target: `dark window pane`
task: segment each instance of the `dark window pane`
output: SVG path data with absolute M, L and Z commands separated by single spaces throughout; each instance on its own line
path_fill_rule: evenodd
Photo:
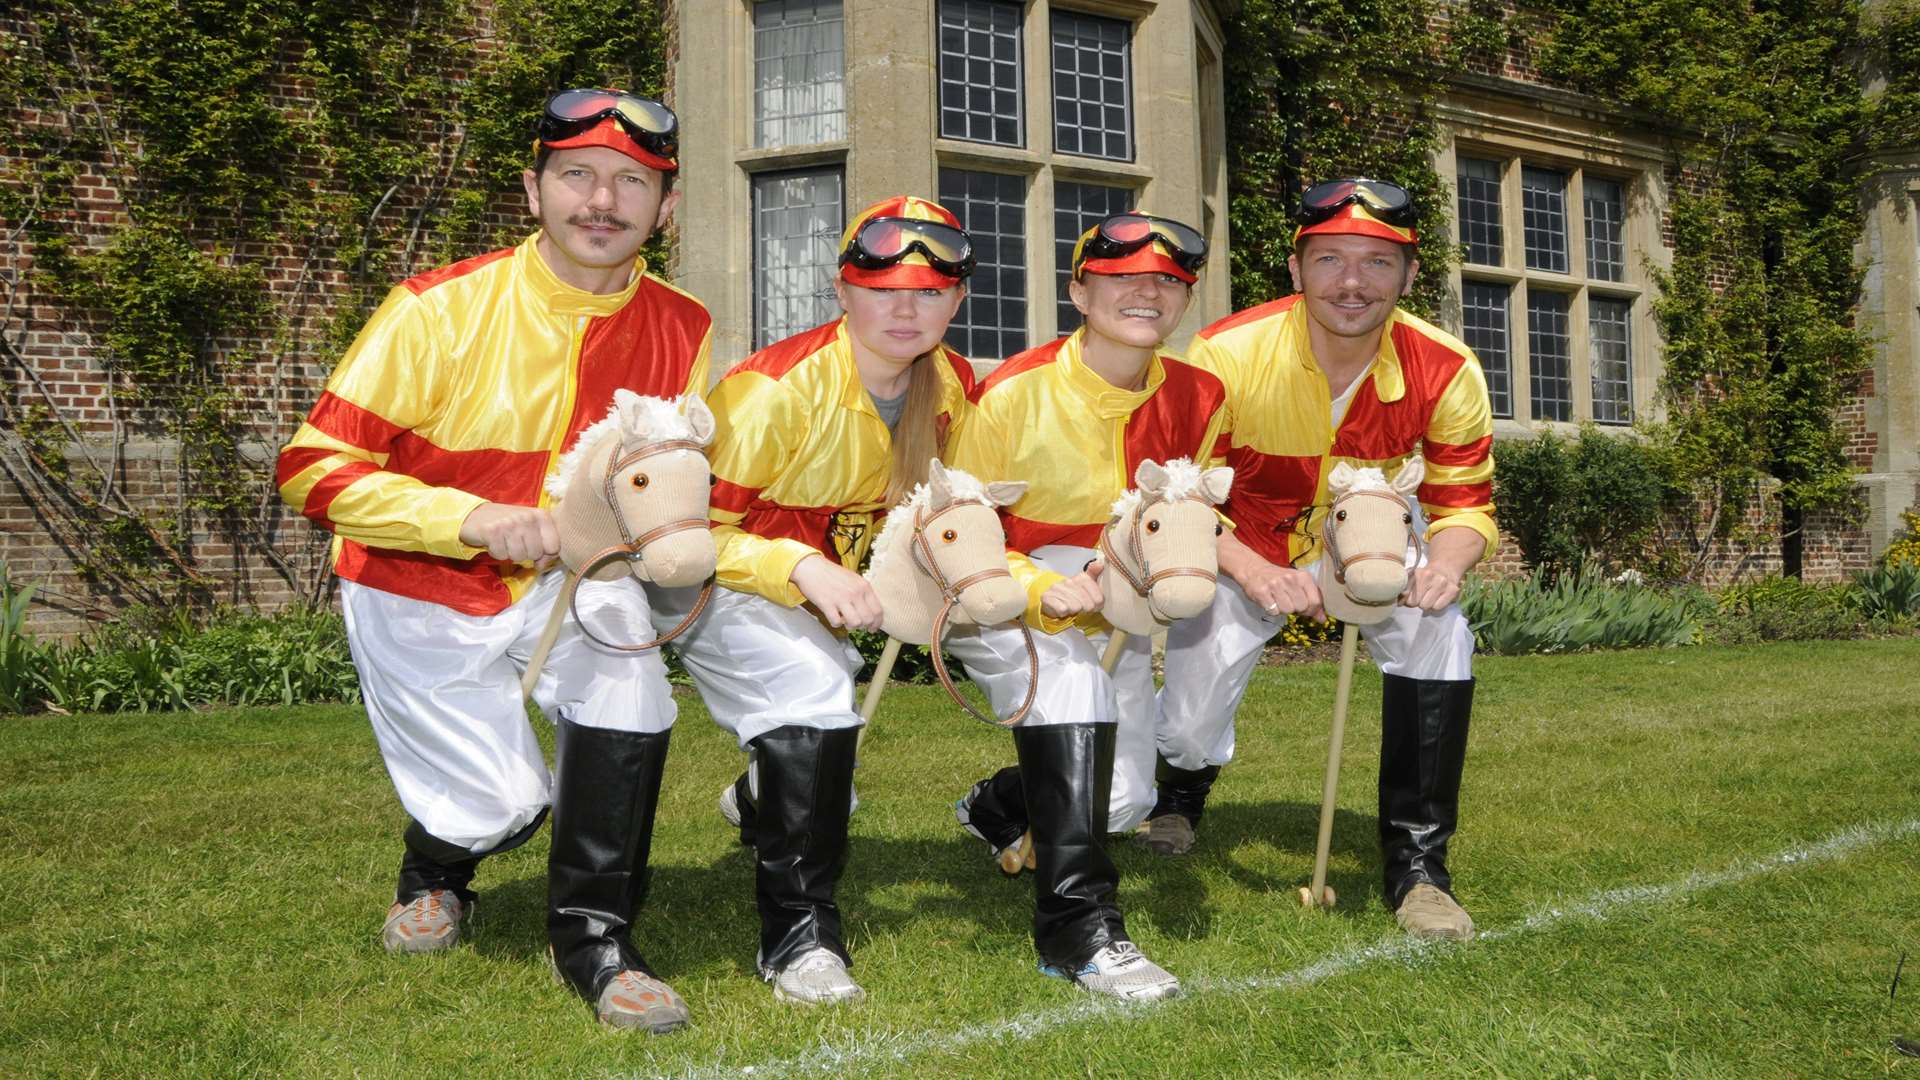
M 1566 174 L 1529 165 L 1522 168 L 1522 203 L 1526 264 L 1529 269 L 1560 273 L 1569 272 L 1566 206 Z
M 1593 419 L 1603 423 L 1629 424 L 1633 421 L 1631 395 L 1632 371 L 1630 333 L 1631 302 L 1623 299 L 1591 297 L 1589 301 L 1589 327 L 1592 376 Z
M 1055 9 L 1052 14 L 1055 151 L 1118 160 L 1133 160 L 1130 52 L 1131 24 L 1127 21 Z
M 1056 272 L 1058 333 L 1065 335 L 1078 328 L 1083 321 L 1068 296 L 1068 284 L 1071 279 L 1071 256 L 1074 245 L 1083 232 L 1105 218 L 1133 209 L 1134 194 L 1131 189 L 1063 181 L 1055 181 L 1055 208 Z
M 943 137 L 1016 146 L 1023 145 L 1021 107 L 1023 81 L 1019 64 L 1022 6 L 1015 0 L 939 0 L 940 46 L 939 68 L 942 89 L 939 131 Z
M 1528 293 L 1528 317 L 1531 419 L 1567 421 L 1572 419 L 1571 340 L 1568 295 L 1535 289 Z
M 1589 277 L 1606 281 L 1625 281 L 1626 259 L 1624 240 L 1625 203 L 1623 185 L 1617 181 L 1588 177 L 1585 181 L 1585 217 L 1588 261 L 1587 272 Z
M 961 219 L 973 242 L 978 265 L 969 285 L 969 292 L 947 332 L 946 343 L 973 359 L 1003 359 L 1025 349 L 1028 343 L 1024 220 L 1025 180 L 1019 176 L 942 167 L 939 173 L 939 201 Z
M 1462 338 L 1480 360 L 1486 378 L 1494 417 L 1509 418 L 1513 416 L 1511 396 L 1511 352 L 1509 334 L 1509 307 L 1510 285 L 1467 280 L 1462 283 Z
M 1466 247 L 1466 262 L 1486 265 L 1501 265 L 1503 257 L 1503 239 L 1501 205 L 1501 170 L 1498 162 L 1483 159 L 1461 158 L 1458 163 L 1458 215 L 1461 238 Z

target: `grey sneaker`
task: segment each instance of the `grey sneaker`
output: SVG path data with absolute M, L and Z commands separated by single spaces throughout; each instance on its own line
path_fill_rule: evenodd
M 601 1022 L 613 1027 L 645 1029 L 654 1034 L 665 1034 L 686 1026 L 690 1020 L 690 1012 L 684 1000 L 663 981 L 639 971 L 627 970 L 616 975 L 603 990 L 597 1002 L 597 1016 Z
M 1070 972 L 1060 967 L 1042 963 L 1039 971 L 1051 977 L 1068 979 L 1090 993 L 1101 994 L 1128 1001 L 1152 1001 L 1170 997 L 1179 993 L 1179 982 L 1175 977 L 1146 958 L 1131 941 L 1121 941 L 1104 946 L 1077 970 Z
M 1190 852 L 1195 843 L 1195 829 L 1185 816 L 1177 813 L 1169 813 L 1148 819 L 1136 830 L 1135 839 L 1156 853 L 1165 856 L 1180 856 Z
M 1473 938 L 1474 926 L 1471 918 L 1449 894 L 1431 884 L 1423 882 L 1411 888 L 1396 911 L 1396 920 L 1407 933 L 1417 937 L 1464 942 Z
M 460 924 L 471 912 L 473 906 L 448 890 L 436 889 L 403 903 L 395 903 L 388 913 L 381 935 L 382 944 L 390 952 L 423 953 L 446 950 L 460 941 Z
M 846 965 L 837 954 L 824 947 L 818 947 L 804 954 L 782 971 L 774 972 L 761 967 L 762 978 L 772 984 L 775 999 L 809 1005 L 861 1001 L 866 993 L 850 977 Z

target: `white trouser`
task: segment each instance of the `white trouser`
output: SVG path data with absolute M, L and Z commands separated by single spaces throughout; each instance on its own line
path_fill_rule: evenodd
M 520 694 L 521 675 L 565 582 L 562 571 L 543 574 L 526 596 L 498 615 L 476 616 L 342 580 L 340 596 L 347 634 L 371 724 L 397 793 L 406 811 L 435 837 L 473 851 L 486 851 L 529 824 L 551 801 L 551 776 Z M 654 733 L 670 729 L 677 715 L 658 650 L 627 654 L 592 643 L 569 614 L 536 683 L 533 699 L 549 718 L 620 731 Z M 596 634 L 613 643 L 636 643 L 651 639 L 647 593 L 635 579 L 581 583 L 576 607 Z
M 1210 610 L 1174 624 L 1169 633 L 1164 661 L 1164 688 L 1159 695 L 1157 751 L 1172 766 L 1190 771 L 1230 762 L 1234 748 L 1234 716 L 1266 644 L 1286 624 L 1286 616 L 1270 616 L 1223 574 Z M 1472 630 L 1457 603 L 1436 615 L 1405 606 L 1396 607 L 1390 620 L 1361 629 L 1377 666 L 1385 674 L 1417 679 L 1460 680 L 1471 678 Z
M 1155 799 L 1154 690 L 1150 639 L 1128 637 L 1111 678 L 1099 666 L 1109 635 L 1070 628 L 1057 634 L 1032 633 L 1039 660 L 1040 676 L 1031 711 L 1020 722 L 1020 726 L 1101 723 L 1118 723 L 1108 827 L 1113 832 L 1129 831 L 1150 813 Z M 983 689 L 994 713 L 1004 719 L 1018 709 L 1028 693 L 1030 662 L 1023 636 L 1018 629 L 965 627 L 951 629 L 944 644 L 948 653 L 961 660 L 972 680 Z M 1093 549 L 1051 544 L 1033 551 L 1032 558 L 1042 567 L 1065 575 L 1077 574 L 1096 553 Z
M 733 735 L 744 750 L 754 738 L 786 724 L 826 730 L 860 726 L 854 703 L 854 680 L 863 662 L 849 640 L 837 636 L 808 609 L 783 607 L 758 595 L 716 586 L 706 612 L 671 644 L 694 681 L 714 720 Z M 671 629 L 690 608 L 698 589 L 662 590 L 654 617 L 657 631 Z

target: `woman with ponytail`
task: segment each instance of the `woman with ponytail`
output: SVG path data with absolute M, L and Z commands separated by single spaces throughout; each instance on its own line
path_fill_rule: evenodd
M 930 461 L 965 418 L 974 377 L 966 360 L 941 344 L 974 263 L 970 242 L 955 216 L 934 202 L 902 195 L 869 207 L 854 218 L 843 234 L 835 289 L 844 317 L 769 346 L 734 367 L 709 395 L 714 416 L 712 517 L 721 590 L 677 647 L 713 715 L 750 754 L 749 770 L 721 796 L 721 809 L 756 853 L 761 935 L 759 970 L 780 999 L 817 1003 L 857 1000 L 864 992 L 851 980 L 834 890 L 845 863 L 858 718 L 853 682 L 862 660 L 838 630 L 880 628 L 881 602 L 857 569 L 876 533 L 877 518 L 927 478 Z

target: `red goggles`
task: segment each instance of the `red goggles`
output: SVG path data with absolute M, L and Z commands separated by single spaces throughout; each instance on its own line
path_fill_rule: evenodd
M 914 253 L 921 254 L 933 269 L 948 277 L 965 278 L 975 269 L 976 258 L 969 236 L 964 230 L 939 222 L 900 217 L 875 217 L 863 223 L 839 258 L 840 263 L 871 271 L 892 267 Z
M 1349 204 L 1358 203 L 1381 222 L 1399 228 L 1410 228 L 1418 224 L 1407 190 L 1393 183 L 1362 178 L 1344 178 L 1313 185 L 1303 194 L 1295 218 L 1301 226 L 1312 226 L 1328 220 Z
M 1101 222 L 1093 235 L 1082 244 L 1072 267 L 1076 275 L 1083 264 L 1090 260 L 1118 259 L 1131 254 L 1150 244 L 1157 244 L 1179 268 L 1189 274 L 1196 274 L 1208 259 L 1207 240 L 1196 230 L 1180 222 L 1144 214 L 1130 213 L 1111 217 Z
M 676 114 L 661 102 L 619 91 L 599 89 L 571 89 L 550 97 L 537 128 L 538 139 L 545 143 L 560 142 L 589 131 L 609 116 L 640 146 L 648 152 L 671 162 L 676 157 L 678 120 Z

